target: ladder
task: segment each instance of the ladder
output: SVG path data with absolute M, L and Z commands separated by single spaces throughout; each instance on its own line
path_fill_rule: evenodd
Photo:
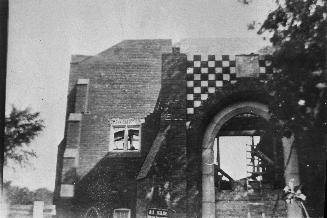
M 262 213 L 261 214 L 262 218 L 265 218 L 264 205 L 264 203 L 262 203 L 263 185 L 262 186 L 263 175 L 265 172 L 263 162 L 261 158 L 260 158 L 255 154 L 256 146 L 254 142 L 254 136 L 250 136 L 252 137 L 252 143 L 250 144 L 246 144 L 246 149 L 247 171 L 247 177 L 246 181 L 247 189 L 248 193 L 254 193 L 252 194 L 258 193 L 260 197 L 259 202 L 254 202 L 249 199 L 248 207 L 248 211 L 247 218 L 251 218 L 251 209 L 254 209 Z M 250 198 L 250 195 L 247 196 Z
M 252 143 L 250 144 L 246 144 L 246 150 L 247 170 L 247 182 L 248 188 L 251 187 L 251 183 L 257 183 L 257 189 L 261 195 L 262 192 L 262 184 L 263 176 L 265 173 L 265 166 L 261 158 L 259 158 L 256 154 L 256 146 L 258 146 L 254 144 L 254 138 L 252 135 Z

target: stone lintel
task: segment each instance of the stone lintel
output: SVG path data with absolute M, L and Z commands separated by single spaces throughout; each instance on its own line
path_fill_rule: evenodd
M 70 113 L 69 116 L 68 121 L 81 121 L 82 119 L 82 114 L 80 113 Z

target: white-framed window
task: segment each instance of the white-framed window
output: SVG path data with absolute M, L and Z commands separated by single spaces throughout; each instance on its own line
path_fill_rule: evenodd
M 118 209 L 114 209 L 114 211 L 113 218 L 130 218 L 131 216 L 131 210 L 129 209 L 124 208 L 120 208 Z
M 116 152 L 135 152 L 140 151 L 141 139 L 141 124 L 131 124 L 133 125 L 128 124 L 122 125 L 124 124 L 120 124 L 118 125 L 111 125 L 110 132 L 110 140 L 109 151 Z

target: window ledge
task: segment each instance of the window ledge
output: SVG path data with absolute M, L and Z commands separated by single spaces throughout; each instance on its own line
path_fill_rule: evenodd
M 107 157 L 141 157 L 141 151 L 117 151 L 119 152 L 110 151 L 109 153 L 108 151 Z

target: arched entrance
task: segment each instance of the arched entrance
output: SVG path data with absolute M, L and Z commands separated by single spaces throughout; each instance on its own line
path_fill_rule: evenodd
M 213 146 L 215 138 L 221 128 L 227 121 L 236 116 L 245 113 L 254 114 L 266 120 L 269 120 L 270 116 L 268 112 L 268 107 L 262 103 L 254 102 L 241 102 L 229 106 L 224 109 L 217 114 L 215 116 L 211 122 L 208 126 L 205 132 L 202 145 L 202 218 L 215 218 L 215 196 L 214 173 L 214 151 Z

